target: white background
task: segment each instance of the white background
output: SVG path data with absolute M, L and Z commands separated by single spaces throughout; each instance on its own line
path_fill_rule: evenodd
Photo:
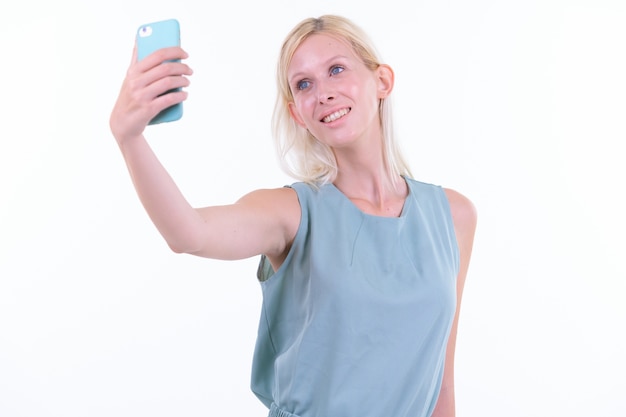
M 227 203 L 254 189 L 279 187 L 291 182 L 278 168 L 269 131 L 274 97 L 274 70 L 279 46 L 289 29 L 304 18 L 333 12 L 348 16 L 365 28 L 396 72 L 394 99 L 399 138 L 417 178 L 456 189 L 470 197 L 479 210 L 479 223 L 462 311 L 457 350 L 457 416 L 626 416 L 625 263 L 624 140 L 626 136 L 626 3 L 620 0 L 335 1 L 251 0 L 226 2 L 166 1 L 86 2 L 62 1 L 2 2 L 0 33 L 0 141 L 0 417 L 43 417 L 267 415 L 248 387 L 261 295 L 255 276 L 257 258 L 233 263 L 172 254 L 141 208 L 108 125 L 108 117 L 128 64 L 136 28 L 143 23 L 173 17 L 181 22 L 183 43 L 195 72 L 182 121 L 150 128 L 147 133 L 158 155 L 194 206 Z

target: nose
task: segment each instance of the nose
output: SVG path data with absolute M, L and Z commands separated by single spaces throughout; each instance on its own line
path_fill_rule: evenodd
M 324 104 L 335 99 L 335 93 L 331 90 L 329 85 L 326 83 L 319 83 L 318 86 L 319 90 L 318 91 L 318 98 L 319 104 Z
M 324 104 L 333 100 L 334 100 L 334 96 L 330 94 L 320 94 L 319 98 L 319 102 L 320 104 Z

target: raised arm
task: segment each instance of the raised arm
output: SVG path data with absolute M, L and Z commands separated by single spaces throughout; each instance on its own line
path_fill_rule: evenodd
M 147 123 L 163 109 L 186 99 L 188 93 L 181 91 L 162 95 L 165 91 L 189 85 L 188 77 L 193 72 L 185 63 L 169 61 L 186 59 L 187 54 L 179 47 L 161 49 L 137 63 L 135 51 L 117 100 L 110 117 L 110 127 L 122 153 L 136 191 L 150 218 L 173 251 L 220 259 L 239 259 L 262 254 L 268 255 L 274 264 L 281 261 L 291 242 L 298 226 L 300 213 L 297 198 L 294 191 L 290 189 L 258 190 L 247 195 L 234 204 L 225 206 L 192 208 L 150 147 L 143 134 Z

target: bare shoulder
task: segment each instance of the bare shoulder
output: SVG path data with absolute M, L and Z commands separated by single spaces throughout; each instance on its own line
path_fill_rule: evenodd
M 295 234 L 299 225 L 301 214 L 301 210 L 297 194 L 293 188 L 287 187 L 279 187 L 281 188 L 263 189 L 257 189 L 245 195 L 238 200 L 234 205 L 241 205 L 253 209 L 265 224 L 273 228 L 277 227 L 284 231 L 288 242 Z
M 473 240 L 473 237 L 477 221 L 477 210 L 473 203 L 469 198 L 457 191 L 449 188 L 444 188 L 450 207 L 456 231 L 459 238 Z
M 248 211 L 255 213 L 256 225 L 260 224 L 261 234 L 267 242 L 262 251 L 269 259 L 275 270 L 279 268 L 290 249 L 299 228 L 301 216 L 301 209 L 296 190 L 287 187 L 271 189 L 258 189 L 245 195 L 235 203 L 235 206 L 243 206 Z
M 258 207 L 260 209 L 269 209 L 272 211 L 281 215 L 295 215 L 299 217 L 300 209 L 298 198 L 294 189 L 287 187 L 280 187 L 282 188 L 264 189 L 258 189 L 248 193 L 239 199 L 236 203 L 237 204 L 249 205 Z

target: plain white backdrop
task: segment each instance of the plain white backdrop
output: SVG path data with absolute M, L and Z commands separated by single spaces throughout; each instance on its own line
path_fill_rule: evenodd
M 417 178 L 459 190 L 471 198 L 479 210 L 479 225 L 462 309 L 457 350 L 457 416 L 494 417 L 572 416 L 625 416 L 626 288 L 624 199 L 626 119 L 626 3 L 620 0 L 335 1 L 251 0 L 226 2 L 164 1 L 91 2 L 61 1 L 2 2 L 0 33 L 2 95 L 0 105 L 0 417 L 201 416 L 264 416 L 267 412 L 248 387 L 261 295 L 255 276 L 257 258 L 230 263 L 173 254 L 152 225 L 136 197 L 107 120 L 130 59 L 135 30 L 140 24 L 172 17 L 179 19 L 193 75 L 182 121 L 149 128 L 146 135 L 165 165 L 193 205 L 228 204 L 253 189 L 283 186 L 293 181 L 278 169 L 270 132 L 270 119 L 275 95 L 274 72 L 278 49 L 287 31 L 303 18 L 334 12 L 351 18 L 367 30 L 396 74 L 394 101 L 399 138 Z

